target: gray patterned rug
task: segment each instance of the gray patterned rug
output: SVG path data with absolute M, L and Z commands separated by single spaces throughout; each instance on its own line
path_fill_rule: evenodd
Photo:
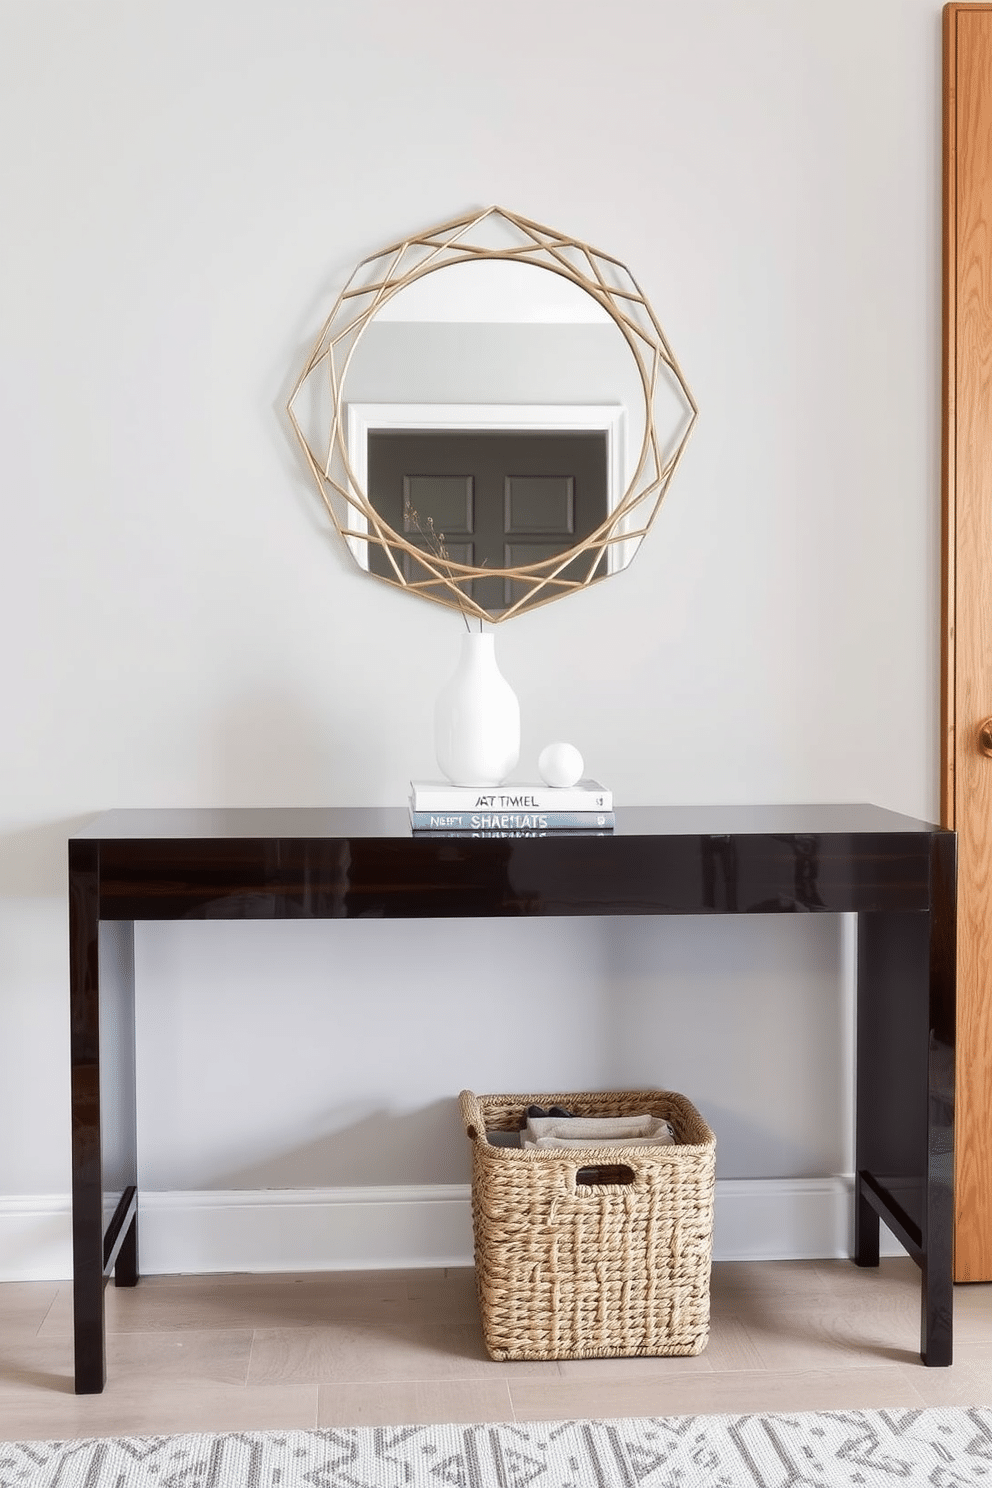
M 906 1484 L 940 1488 L 992 1485 L 992 1409 L 968 1408 L 658 1418 L 493 1425 L 457 1425 L 311 1430 L 0 1444 L 0 1488 L 243 1488 L 552 1488 L 824 1488 L 892 1488 Z

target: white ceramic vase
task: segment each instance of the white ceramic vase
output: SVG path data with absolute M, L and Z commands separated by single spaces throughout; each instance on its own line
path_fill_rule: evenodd
M 456 671 L 440 692 L 435 707 L 435 744 L 437 761 L 443 775 L 455 785 L 494 786 L 501 783 L 518 762 L 520 745 L 520 713 L 518 699 L 497 666 L 493 634 L 473 632 L 462 636 L 462 650 Z

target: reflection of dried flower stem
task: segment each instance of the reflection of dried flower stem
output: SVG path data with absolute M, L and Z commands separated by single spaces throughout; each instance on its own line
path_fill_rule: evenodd
M 436 531 L 432 517 L 422 519 L 410 501 L 404 498 L 404 525 L 408 531 L 414 530 L 420 535 L 428 549 L 435 557 L 448 564 L 452 561 L 445 545 L 444 534 Z M 471 630 L 468 616 L 464 609 L 460 609 L 467 630 Z M 483 625 L 480 618 L 480 632 Z

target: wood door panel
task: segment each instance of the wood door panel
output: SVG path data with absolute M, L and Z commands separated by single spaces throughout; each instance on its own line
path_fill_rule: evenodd
M 951 5 L 945 8 L 945 474 L 944 797 L 945 823 L 958 831 L 958 954 L 955 1179 L 955 1280 L 992 1280 L 992 762 L 978 747 L 979 726 L 992 712 L 992 267 L 992 6 Z

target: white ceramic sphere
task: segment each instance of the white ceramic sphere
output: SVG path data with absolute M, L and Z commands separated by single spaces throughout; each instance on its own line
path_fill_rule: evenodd
M 538 759 L 538 769 L 543 781 L 551 787 L 566 787 L 574 785 L 583 777 L 584 762 L 579 750 L 567 742 L 555 742 L 546 746 L 541 752 Z

